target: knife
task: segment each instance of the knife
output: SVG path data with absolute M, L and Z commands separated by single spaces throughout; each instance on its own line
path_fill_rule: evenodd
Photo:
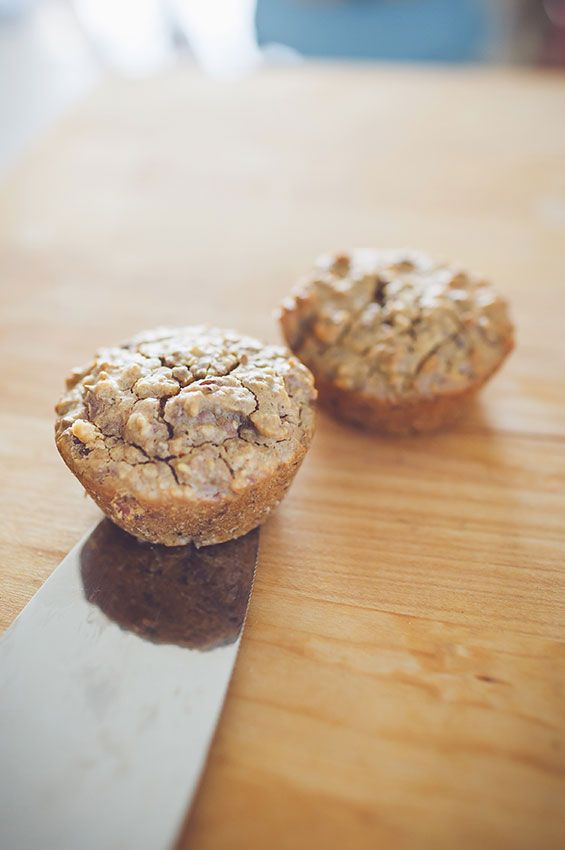
M 173 847 L 202 771 L 236 658 L 254 577 L 259 541 L 258 529 L 237 540 L 199 549 L 189 546 L 171 548 L 140 543 L 105 519 L 70 552 L 0 640 L 0 846 L 6 850 L 163 850 Z

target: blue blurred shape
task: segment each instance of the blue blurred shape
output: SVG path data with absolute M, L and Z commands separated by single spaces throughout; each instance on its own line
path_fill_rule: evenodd
M 306 56 L 366 59 L 459 62 L 477 61 L 483 58 L 491 27 L 490 17 L 485 0 L 340 0 L 258 0 L 256 18 L 258 41 L 261 46 L 275 42 L 289 46 Z

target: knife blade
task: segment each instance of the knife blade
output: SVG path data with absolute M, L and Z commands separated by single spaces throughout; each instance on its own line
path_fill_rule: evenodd
M 201 774 L 236 658 L 253 583 L 259 542 L 259 530 L 230 542 L 197 550 L 192 546 L 169 548 L 139 543 L 105 519 L 70 552 L 0 640 L 0 846 L 14 850 L 161 850 L 172 847 Z

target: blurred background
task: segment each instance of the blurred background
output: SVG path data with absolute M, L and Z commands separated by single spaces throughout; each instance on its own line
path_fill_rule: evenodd
M 565 0 L 0 0 L 0 177 L 28 144 L 75 100 L 87 93 L 108 70 L 134 78 L 159 73 L 179 62 L 192 62 L 209 75 L 228 79 L 250 73 L 267 64 L 333 59 L 358 61 L 525 64 L 550 67 L 565 65 Z

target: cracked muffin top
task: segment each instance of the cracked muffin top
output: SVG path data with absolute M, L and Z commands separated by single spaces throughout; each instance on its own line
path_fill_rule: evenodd
M 288 344 L 318 378 L 325 379 L 341 389 L 358 391 L 384 401 L 397 402 L 441 393 L 456 392 L 485 379 L 499 364 L 512 345 L 513 328 L 508 316 L 507 305 L 488 282 L 450 265 L 438 262 L 421 253 L 404 251 L 356 250 L 352 253 L 320 257 L 311 273 L 300 282 L 293 295 L 284 301 L 281 310 L 281 322 Z
M 265 346 L 251 338 L 227 331 L 199 326 L 147 331 L 120 346 L 101 349 L 85 368 L 74 370 L 67 381 L 67 391 L 56 407 L 56 441 L 70 440 L 75 463 L 101 484 L 108 475 L 122 479 L 133 492 L 156 498 L 166 489 L 195 500 L 212 499 L 242 491 L 272 473 L 280 463 L 287 463 L 311 438 L 314 425 L 312 402 L 315 396 L 312 374 L 282 347 Z

